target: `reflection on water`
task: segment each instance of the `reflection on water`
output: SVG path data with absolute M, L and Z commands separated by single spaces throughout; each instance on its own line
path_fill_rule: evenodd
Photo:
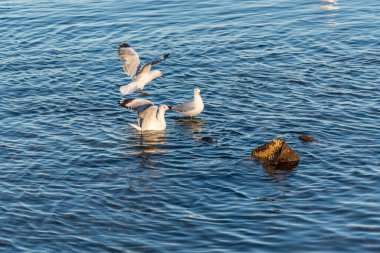
M 190 137 L 197 141 L 201 138 L 200 134 L 205 126 L 207 121 L 203 120 L 199 118 L 181 117 L 176 117 L 178 118 L 174 118 L 174 125 L 179 131 L 190 134 L 189 138 Z
M 329 3 L 331 4 L 326 4 L 318 6 L 322 9 L 327 10 L 328 10 L 328 11 L 340 9 L 339 8 L 337 1 L 338 2 L 337 0 L 321 0 L 319 1 Z
M 250 160 L 254 162 L 258 167 L 262 167 L 269 176 L 274 179 L 282 180 L 287 178 L 293 174 L 296 170 L 295 169 L 299 163 L 295 163 L 280 165 L 275 166 L 266 164 L 262 164 L 252 157 L 250 156 L 251 157 L 247 157 L 243 160 Z
M 149 131 L 141 134 L 140 135 L 140 144 L 144 151 L 148 153 L 160 153 L 165 152 L 164 150 L 160 148 L 160 147 L 166 143 L 165 138 L 165 131 Z
M 337 4 L 338 1 L 336 0 L 320 0 L 321 2 L 325 2 L 333 4 Z
M 197 133 L 201 132 L 206 123 L 206 121 L 200 118 L 182 117 L 176 117 L 178 118 L 174 118 L 174 121 L 175 125 L 180 125 L 184 127 L 187 131 L 193 133 Z
M 127 143 L 128 150 L 124 153 L 141 154 L 149 153 L 147 154 L 163 153 L 168 151 L 163 147 L 166 143 L 165 131 L 148 131 L 143 133 L 136 131 L 135 132 L 131 131 L 126 138 L 127 138 Z
M 124 165 L 128 172 L 129 183 L 128 190 L 135 192 L 139 192 L 143 191 L 152 193 L 154 190 L 152 187 L 152 182 L 159 176 L 160 168 L 156 165 L 163 161 L 164 153 L 171 151 L 167 148 L 166 131 L 147 131 L 142 133 L 129 128 L 126 129 L 126 134 L 122 136 L 122 154 L 127 155 Z
M 325 10 L 332 11 L 330 10 L 335 10 L 339 9 L 339 6 L 329 5 L 321 5 L 320 8 Z
M 292 174 L 293 174 L 294 170 L 293 171 L 294 166 L 292 167 L 283 168 L 277 169 L 279 168 L 274 168 L 266 166 L 264 166 L 264 168 L 269 176 L 272 178 L 277 179 L 285 179 L 288 177 Z
M 178 118 L 174 118 L 174 125 L 179 131 L 184 132 L 190 134 L 191 138 L 192 138 L 197 141 L 201 140 L 201 136 L 200 134 L 205 126 L 207 121 L 204 120 L 200 118 L 186 117 L 176 117 Z

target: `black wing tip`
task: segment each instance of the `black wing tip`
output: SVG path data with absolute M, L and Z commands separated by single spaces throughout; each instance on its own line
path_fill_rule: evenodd
M 128 48 L 131 46 L 129 44 L 122 42 L 119 44 L 118 51 L 117 49 L 119 56 L 121 53 L 121 49 L 124 48 Z
M 122 42 L 119 44 L 119 48 L 126 48 L 131 47 L 128 43 Z
M 131 108 L 127 105 L 135 99 L 133 98 L 129 99 L 121 99 L 118 103 L 120 107 L 127 108 Z
M 155 59 L 148 63 L 143 66 L 143 67 L 150 64 L 150 65 L 154 65 L 163 61 L 167 59 L 171 54 L 172 53 L 166 53 L 162 55 L 161 55 Z

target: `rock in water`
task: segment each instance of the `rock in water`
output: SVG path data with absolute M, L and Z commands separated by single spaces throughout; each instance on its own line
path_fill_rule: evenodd
M 290 169 L 298 165 L 299 161 L 300 161 L 299 157 L 295 151 L 289 147 L 287 143 L 281 139 L 277 138 L 261 146 L 257 147 L 253 150 L 251 155 L 263 164 L 265 168 L 270 169 Z
M 306 135 L 302 135 L 297 138 L 305 142 L 312 142 L 316 140 L 312 137 Z
M 209 143 L 217 143 L 217 140 L 216 140 L 211 137 L 202 137 L 201 140 Z

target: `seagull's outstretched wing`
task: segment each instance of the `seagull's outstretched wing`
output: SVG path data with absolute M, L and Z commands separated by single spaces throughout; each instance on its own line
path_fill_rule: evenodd
M 139 67 L 140 63 L 139 55 L 136 52 L 132 47 L 126 43 L 121 43 L 119 46 L 118 50 L 118 54 L 120 59 L 123 63 L 123 68 L 125 72 L 128 76 L 133 77 L 136 75 L 138 67 Z
M 145 72 L 149 72 L 151 69 L 152 65 L 154 65 L 163 61 L 169 57 L 170 55 L 170 53 L 166 53 L 149 62 L 144 65 L 141 69 L 138 74 L 139 74 L 139 75 L 144 73 Z
M 130 98 L 132 99 L 123 99 L 119 101 L 119 105 L 122 107 L 137 111 L 138 118 L 145 110 L 146 110 L 150 107 L 155 105 L 150 101 L 145 99 L 134 98 Z
M 154 65 L 165 60 L 166 59 L 170 56 L 170 53 L 166 53 L 160 56 L 148 63 L 149 64 Z

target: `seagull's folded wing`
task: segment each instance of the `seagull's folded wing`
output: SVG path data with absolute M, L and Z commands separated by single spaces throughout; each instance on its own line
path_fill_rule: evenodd
M 172 110 L 180 112 L 184 112 L 192 110 L 195 108 L 194 102 L 192 101 L 190 102 L 189 102 L 181 104 L 172 105 L 171 108 Z

